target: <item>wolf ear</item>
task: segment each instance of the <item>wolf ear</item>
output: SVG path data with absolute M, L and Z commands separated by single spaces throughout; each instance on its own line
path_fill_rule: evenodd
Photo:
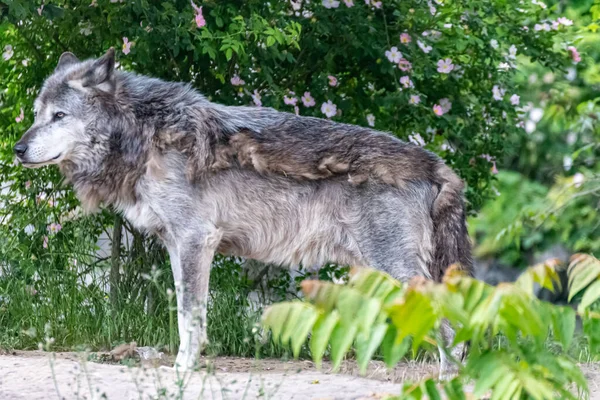
M 115 79 L 114 75 L 115 59 L 115 50 L 111 47 L 102 57 L 94 61 L 84 75 L 82 81 L 82 87 L 93 87 L 109 93 L 113 93 L 115 89 Z
M 64 52 L 60 57 L 57 65 L 54 71 L 58 71 L 70 65 L 71 65 L 75 64 L 79 62 L 79 60 L 73 53 L 69 52 Z

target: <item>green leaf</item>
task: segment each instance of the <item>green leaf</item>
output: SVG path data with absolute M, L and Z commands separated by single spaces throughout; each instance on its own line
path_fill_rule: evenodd
M 553 307 L 552 317 L 553 321 L 553 329 L 555 338 L 560 342 L 565 350 L 568 349 L 573 338 L 575 330 L 576 320 L 576 313 L 571 307 Z
M 425 382 L 425 388 L 426 392 L 428 395 L 430 400 L 441 400 L 441 397 L 439 392 L 436 386 L 436 383 L 431 379 L 427 379 Z
M 599 299 L 600 299 L 600 280 L 597 280 L 591 284 L 585 291 L 583 296 L 581 302 L 578 307 L 579 312 L 583 312 L 585 310 Z
M 382 350 L 385 362 L 387 367 L 390 368 L 394 367 L 406 353 L 409 350 L 411 341 L 409 337 L 405 337 L 401 342 L 397 342 L 398 332 L 395 326 L 389 325 L 382 343 Z
M 331 359 L 334 371 L 338 370 L 343 358 L 350 348 L 358 330 L 358 325 L 355 323 L 346 323 L 340 322 L 334 329 L 331 335 L 330 344 L 331 342 Z
M 339 314 L 335 309 L 329 314 L 321 314 L 313 326 L 312 333 L 309 346 L 311 351 L 312 357 L 317 367 L 320 368 L 323 356 L 331 335 L 335 327 L 339 320 Z
M 367 337 L 365 334 L 360 334 L 356 340 L 356 355 L 361 374 L 365 374 L 367 369 L 368 363 L 372 358 L 374 353 L 379 347 L 383 340 L 388 329 L 388 324 L 384 323 L 381 323 L 374 326 Z
M 319 314 L 313 307 L 309 307 L 304 309 L 294 330 L 290 335 L 291 344 L 294 357 L 297 358 L 299 355 L 302 344 L 306 341 L 308 334 L 313 326 L 319 315 Z
M 568 300 L 571 301 L 573 297 L 594 281 L 600 276 L 600 261 L 592 256 L 583 254 L 577 254 L 572 257 L 572 261 L 568 268 L 569 282 L 569 295 Z

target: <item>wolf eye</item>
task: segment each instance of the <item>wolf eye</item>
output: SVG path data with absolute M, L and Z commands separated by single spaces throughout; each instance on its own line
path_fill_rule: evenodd
M 54 115 L 54 119 L 57 120 L 62 119 L 65 115 L 66 114 L 62 112 L 58 112 Z

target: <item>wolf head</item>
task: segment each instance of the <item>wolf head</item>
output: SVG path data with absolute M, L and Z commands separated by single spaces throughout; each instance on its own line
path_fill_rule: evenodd
M 20 162 L 25 166 L 33 168 L 53 164 L 59 164 L 67 159 L 74 162 L 85 160 L 91 149 L 98 145 L 102 138 L 98 137 L 99 128 L 109 120 L 111 107 L 105 107 L 113 102 L 116 90 L 114 49 L 111 48 L 105 55 L 98 59 L 81 61 L 71 53 L 63 53 L 54 72 L 46 80 L 34 105 L 34 123 L 13 148 Z

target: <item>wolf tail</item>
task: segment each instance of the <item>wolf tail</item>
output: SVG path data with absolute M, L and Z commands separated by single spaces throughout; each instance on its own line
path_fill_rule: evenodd
M 437 169 L 436 176 L 440 185 L 440 190 L 433 204 L 432 210 L 433 230 L 433 253 L 429 268 L 431 276 L 435 281 L 440 281 L 448 267 L 452 264 L 459 263 L 462 270 L 472 276 L 473 272 L 471 252 L 471 245 L 467 230 L 465 219 L 466 215 L 463 194 L 464 185 L 461 179 L 445 164 L 440 164 Z

